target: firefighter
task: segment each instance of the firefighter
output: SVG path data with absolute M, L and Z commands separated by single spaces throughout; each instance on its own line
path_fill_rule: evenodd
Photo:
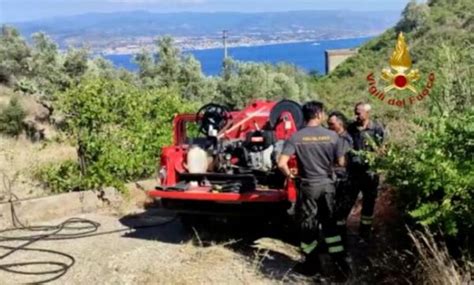
M 307 123 L 306 127 L 293 134 L 290 139 L 286 141 L 279 159 L 278 165 L 284 175 L 291 179 L 295 178 L 288 165 L 291 155 L 296 155 L 299 176 L 296 182 L 298 189 L 298 195 L 296 204 L 295 213 L 300 229 L 300 246 L 306 257 L 305 262 L 298 268 L 300 272 L 311 275 L 316 274 L 320 269 L 318 254 L 319 248 L 318 243 L 320 243 L 319 226 L 321 225 L 324 241 L 330 254 L 340 269 L 344 270 L 344 273 L 348 273 L 348 266 L 345 262 L 345 254 L 342 239 L 338 232 L 334 215 L 335 199 L 335 188 L 333 176 L 333 169 L 334 165 L 344 166 L 345 162 L 343 145 L 342 141 L 336 133 L 320 126 L 324 119 L 324 107 L 322 102 L 311 101 L 305 104 L 302 108 L 304 118 Z
M 341 138 L 344 145 L 344 150 L 346 161 L 346 167 L 340 167 L 342 166 L 335 167 L 336 183 L 336 207 L 335 214 L 338 227 L 344 241 L 346 234 L 346 219 L 352 208 L 357 197 L 357 192 L 350 186 L 350 182 L 348 170 L 350 169 L 351 159 L 352 156 L 351 151 L 353 146 L 353 142 L 352 138 L 347 131 L 347 119 L 342 112 L 334 111 L 329 114 L 327 123 L 329 129 L 335 131 L 339 136 Z
M 351 165 L 351 180 L 352 186 L 357 193 L 362 192 L 363 196 L 362 201 L 362 207 L 359 234 L 364 239 L 370 238 L 372 227 L 375 202 L 377 195 L 379 181 L 379 177 L 369 166 L 360 155 L 355 155 L 352 160 Z M 348 131 L 353 140 L 353 146 L 355 151 L 375 151 L 377 147 L 381 146 L 385 137 L 385 132 L 383 127 L 378 123 L 370 119 L 370 114 L 371 106 L 366 103 L 360 102 L 355 105 L 354 112 L 356 120 L 348 126 Z

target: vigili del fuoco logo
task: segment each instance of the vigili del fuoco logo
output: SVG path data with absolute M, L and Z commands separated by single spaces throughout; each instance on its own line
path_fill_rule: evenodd
M 420 74 L 418 69 L 412 69 L 412 62 L 403 33 L 399 33 L 395 49 L 389 61 L 391 68 L 385 68 L 382 70 L 380 78 L 389 84 L 382 90 L 378 89 L 374 73 L 372 72 L 366 77 L 369 85 L 368 91 L 374 97 L 391 105 L 402 107 L 421 101 L 428 96 L 433 86 L 435 79 L 434 73 L 429 73 L 426 83 L 421 91 L 419 91 L 411 84 L 420 80 Z M 399 95 L 406 91 L 411 96 L 399 97 L 394 97 L 389 95 L 389 93 Z

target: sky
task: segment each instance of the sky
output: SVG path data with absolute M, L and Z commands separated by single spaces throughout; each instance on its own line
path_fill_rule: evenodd
M 308 10 L 328 10 L 341 9 L 371 11 L 384 10 L 396 10 L 401 11 L 410 0 L 289 0 L 0 0 L 0 23 L 11 22 L 19 22 L 53 17 L 74 15 L 92 12 L 98 12 L 109 13 L 107 12 L 142 10 L 157 12 L 197 11 L 202 12 L 231 11 L 248 12 L 273 11 Z

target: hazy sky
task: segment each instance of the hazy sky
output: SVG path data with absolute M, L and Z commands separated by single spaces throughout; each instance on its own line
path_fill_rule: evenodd
M 396 10 L 401 11 L 409 0 L 0 0 L 0 22 L 12 22 L 79 14 L 91 12 L 108 12 L 121 11 L 144 10 L 156 12 L 197 11 L 238 11 L 245 12 L 268 11 L 309 10 L 343 9 L 358 10 Z

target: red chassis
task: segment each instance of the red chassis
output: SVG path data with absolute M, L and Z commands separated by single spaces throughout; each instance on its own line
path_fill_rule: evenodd
M 294 202 L 296 199 L 296 190 L 293 181 L 287 180 L 284 187 L 280 189 L 257 188 L 252 191 L 247 191 L 243 193 L 232 193 L 212 192 L 210 187 L 197 186 L 188 188 L 184 191 L 180 190 L 173 191 L 167 190 L 166 191 L 155 189 L 148 191 L 148 195 L 153 198 L 159 198 L 163 201 L 185 202 L 198 203 L 237 204 L 260 203 L 268 204 L 286 202 Z M 187 139 L 187 131 L 186 124 L 196 122 L 196 114 L 177 114 L 173 121 L 173 146 L 163 147 L 160 162 L 161 167 L 160 172 L 161 186 L 175 186 L 179 181 L 180 174 L 187 172 L 186 155 L 190 145 L 186 143 Z M 243 110 L 230 112 L 228 124 L 217 134 L 218 139 L 225 140 L 245 139 L 247 132 L 255 131 L 262 127 L 268 123 L 271 110 L 278 103 L 273 101 L 256 100 Z M 286 140 L 298 129 L 290 112 L 283 112 L 280 114 L 278 122 L 274 127 L 274 133 L 277 140 Z M 296 171 L 296 164 L 293 158 L 289 163 Z

